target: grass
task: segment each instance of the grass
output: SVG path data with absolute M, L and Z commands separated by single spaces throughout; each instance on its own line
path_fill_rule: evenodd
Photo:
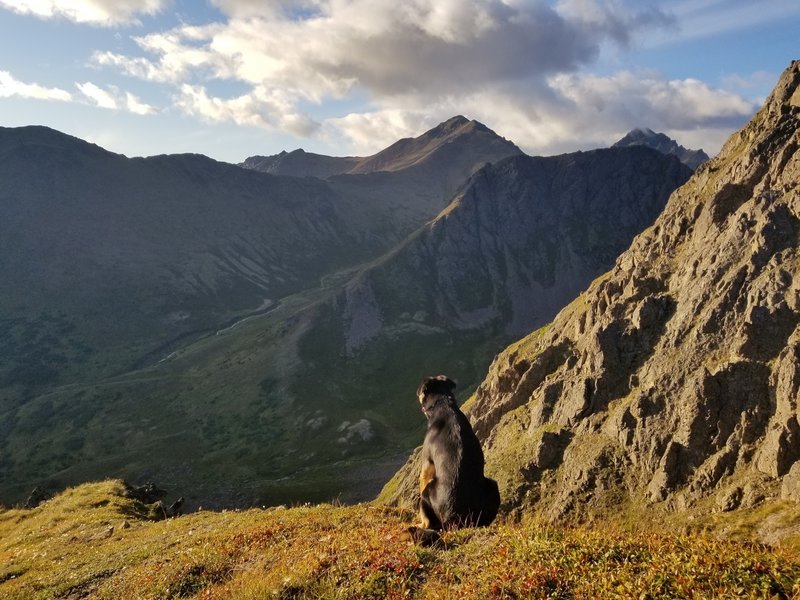
M 673 535 L 653 527 L 639 532 L 606 526 L 554 527 L 530 519 L 518 523 L 502 522 L 485 529 L 467 529 L 446 533 L 443 548 L 420 548 L 402 539 L 412 514 L 378 505 L 333 506 L 325 505 L 214 512 L 202 511 L 169 520 L 151 521 L 149 507 L 120 495 L 123 488 L 117 480 L 74 487 L 34 510 L 0 510 L 0 597 L 10 599 L 87 598 L 201 598 L 205 599 L 308 598 L 703 598 L 715 597 L 790 598 L 800 593 L 800 556 L 792 549 L 716 539 L 705 534 Z

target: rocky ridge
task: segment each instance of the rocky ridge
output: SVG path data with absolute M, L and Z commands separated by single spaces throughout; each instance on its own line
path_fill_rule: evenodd
M 665 154 L 671 154 L 676 156 L 686 165 L 695 170 L 703 163 L 709 160 L 710 157 L 701 149 L 697 150 L 690 150 L 679 144 L 674 140 L 662 133 L 657 133 L 648 128 L 642 129 L 638 128 L 631 131 L 613 145 L 612 147 L 622 147 L 642 145 L 655 149 Z
M 500 353 L 468 406 L 468 414 L 485 445 L 487 474 L 498 480 L 506 509 L 532 509 L 551 519 L 586 516 L 627 506 L 711 512 L 751 507 L 780 498 L 800 501 L 800 430 L 798 404 L 800 393 L 800 228 L 800 62 L 792 62 L 757 115 L 729 139 L 717 157 L 701 166 L 688 183 L 675 192 L 655 224 L 637 237 L 611 270 L 557 315 L 554 321 Z M 413 502 L 414 457 L 384 489 L 380 499 L 390 502 Z

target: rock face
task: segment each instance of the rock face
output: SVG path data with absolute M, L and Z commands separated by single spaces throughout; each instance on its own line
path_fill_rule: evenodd
M 753 506 L 771 497 L 800 498 L 800 413 L 800 159 L 800 62 L 791 64 L 760 111 L 744 129 L 730 137 L 717 158 L 701 166 L 691 180 L 672 195 L 662 215 L 617 260 L 615 266 L 562 311 L 551 324 L 529 335 L 500 354 L 468 405 L 468 414 L 485 446 L 487 476 L 497 479 L 506 509 L 534 509 L 552 519 L 590 514 L 626 502 L 675 510 L 685 508 L 711 512 Z M 384 490 L 382 500 L 403 502 L 413 498 L 409 482 L 415 473 L 413 459 Z
M 615 147 L 622 147 L 642 145 L 655 149 L 665 154 L 671 154 L 676 156 L 685 164 L 695 171 L 699 165 L 709 160 L 709 156 L 701 149 L 697 150 L 691 150 L 680 145 L 674 140 L 662 133 L 657 133 L 647 128 L 645 129 L 634 129 L 613 145 Z
M 514 156 L 481 169 L 440 215 L 379 264 L 351 282 L 340 300 L 347 323 L 346 350 L 351 354 L 384 329 L 398 330 L 423 326 L 464 330 L 491 327 L 498 332 L 516 337 L 551 320 L 564 305 L 597 276 L 604 272 L 637 234 L 653 222 L 673 190 L 686 181 L 692 172 L 675 158 L 643 147 L 606 149 L 547 157 Z

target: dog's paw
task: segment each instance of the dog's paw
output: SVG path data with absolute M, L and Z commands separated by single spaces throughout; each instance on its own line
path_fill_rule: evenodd
M 421 546 L 429 547 L 441 545 L 441 535 L 439 531 L 414 526 L 410 526 L 407 530 L 405 539 L 407 539 Z

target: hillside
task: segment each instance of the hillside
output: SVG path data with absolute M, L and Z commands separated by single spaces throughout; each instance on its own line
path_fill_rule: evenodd
M 662 215 L 621 255 L 612 268 L 555 317 L 553 322 L 514 344 L 497 357 L 469 405 L 469 413 L 485 444 L 488 474 L 498 479 L 507 508 L 535 512 L 549 519 L 582 518 L 611 512 L 679 511 L 685 519 L 708 513 L 763 508 L 773 525 L 781 521 L 780 512 L 800 500 L 800 474 L 797 401 L 800 396 L 800 188 L 800 61 L 787 68 L 770 97 L 752 121 L 729 139 L 718 156 L 701 167 L 688 183 L 673 193 Z M 413 462 L 385 489 L 385 498 L 412 500 Z
M 288 363 L 294 363 L 294 334 L 283 335 L 299 305 L 313 304 L 352 269 L 386 252 L 447 205 L 450 182 L 433 167 L 420 176 L 424 158 L 411 170 L 349 176 L 337 182 L 262 173 L 194 155 L 128 158 L 44 127 L 0 128 L 0 278 L 0 412 L 0 498 L 11 502 L 41 483 L 55 489 L 103 474 L 143 476 L 168 459 L 181 474 L 193 469 L 181 449 L 204 448 L 206 457 L 226 442 L 229 449 L 248 437 L 241 424 L 269 419 L 270 426 L 257 431 L 259 446 L 282 446 L 274 431 L 294 427 L 272 419 L 294 398 L 284 391 L 288 384 L 279 380 Z M 265 365 L 229 384 L 227 355 L 240 345 L 224 343 L 212 362 L 201 359 L 176 373 L 166 363 L 191 346 L 238 335 L 241 324 L 271 313 L 269 349 L 259 340 L 251 356 L 266 351 Z M 468 156 L 455 157 L 450 168 L 469 171 L 495 157 L 474 146 Z M 270 464 L 262 454 L 253 462 Z M 470 146 L 469 138 L 453 143 Z
M 610 265 L 638 233 L 651 224 L 661 211 L 670 193 L 689 178 L 691 171 L 675 159 L 645 148 L 605 149 L 546 157 L 514 156 L 480 170 L 435 220 L 423 227 L 398 248 L 347 285 L 346 294 L 340 300 L 343 313 L 351 317 L 345 343 L 349 354 L 385 329 L 400 329 L 415 324 L 466 330 L 492 325 L 498 331 L 517 336 L 549 321 L 557 311 Z M 371 330 L 367 315 L 374 315 Z
M 159 510 L 128 497 L 122 482 L 111 481 L 71 489 L 33 510 L 0 510 L 0 596 L 9 600 L 72 598 L 195 598 L 253 600 L 269 597 L 288 598 L 628 598 L 634 596 L 681 598 L 713 597 L 788 598 L 800 592 L 800 559 L 794 550 L 719 540 L 698 531 L 667 533 L 654 526 L 634 531 L 615 526 L 554 528 L 535 521 L 496 524 L 488 528 L 462 530 L 444 534 L 445 547 L 419 548 L 400 539 L 411 515 L 396 509 L 366 505 L 340 507 L 328 505 L 218 512 L 202 511 L 167 520 L 153 521 Z

